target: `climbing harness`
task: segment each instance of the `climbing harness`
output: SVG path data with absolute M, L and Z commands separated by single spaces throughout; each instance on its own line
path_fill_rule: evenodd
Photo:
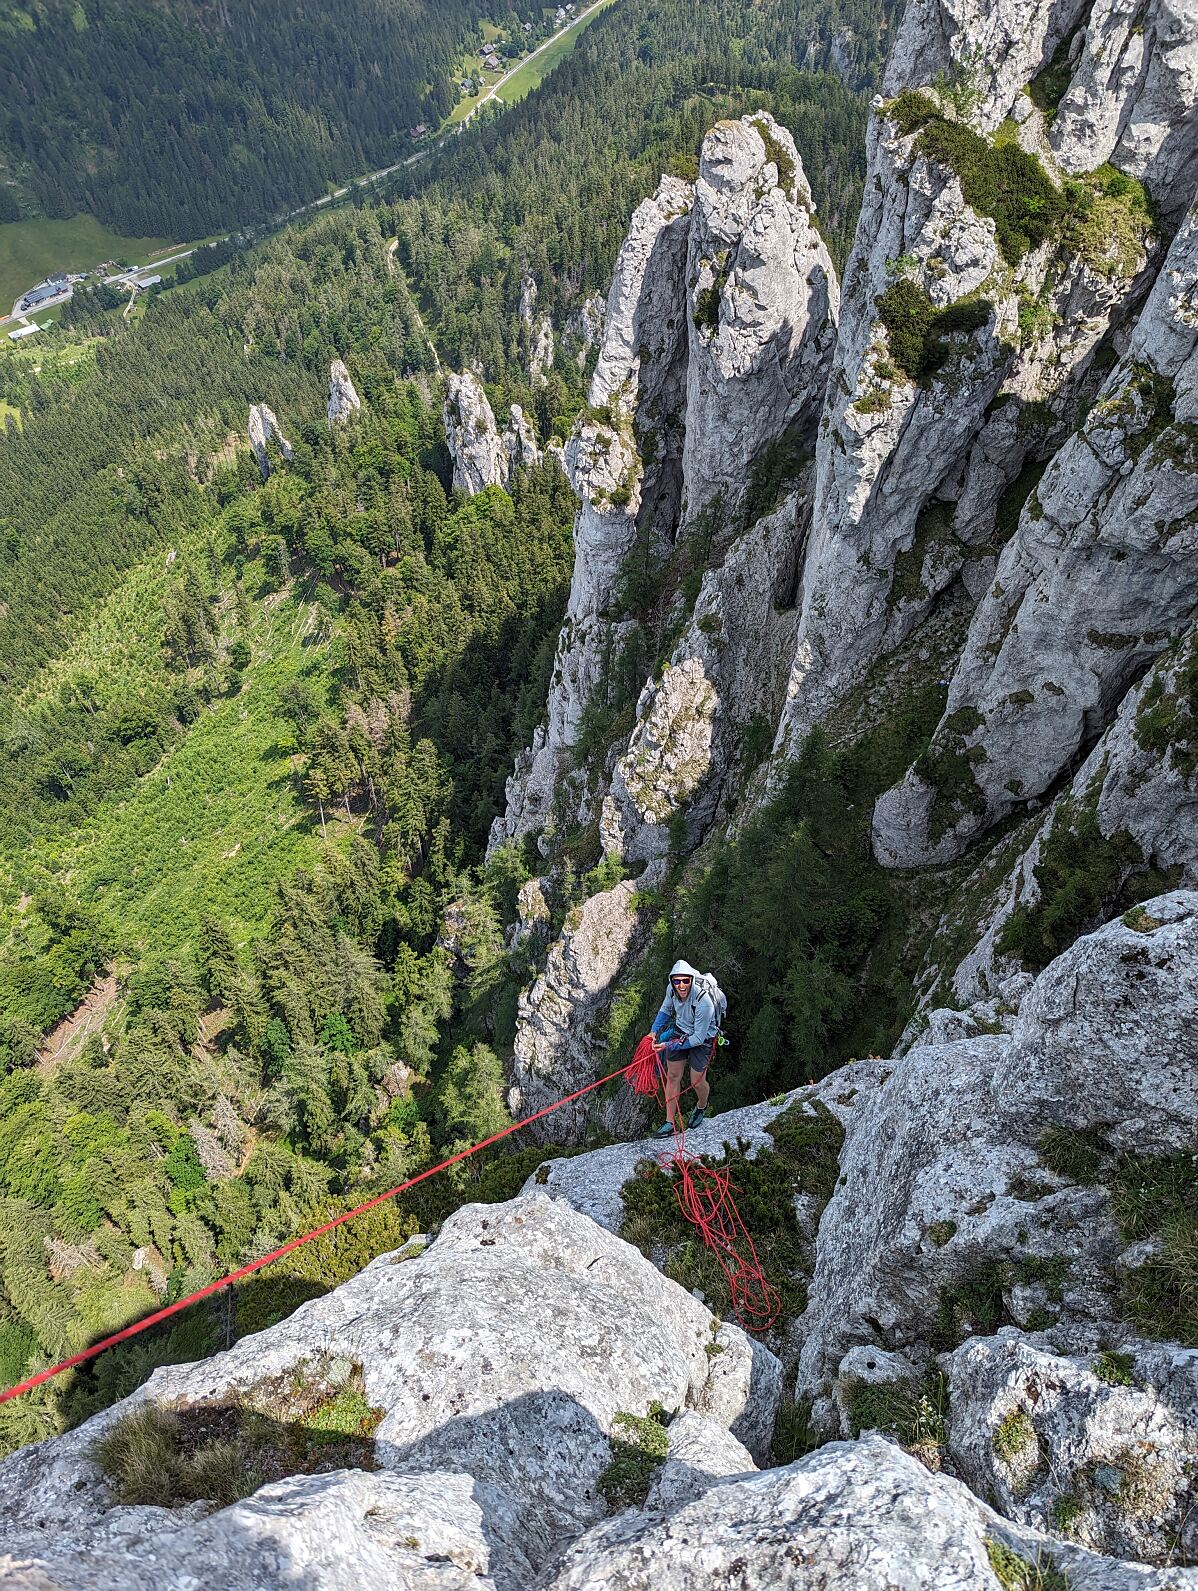
M 650 1034 L 640 1041 L 632 1062 L 556 1101 L 382 1193 L 226 1275 L 0 1393 L 0 1406 L 160 1323 L 196 1303 L 213 1296 L 305 1244 L 410 1189 L 557 1110 L 623 1076 L 638 1095 L 656 1094 L 662 1077 Z M 762 1273 L 753 1244 L 737 1212 L 728 1171 L 708 1167 L 685 1156 L 683 1129 L 676 1129 L 674 1152 L 660 1161 L 664 1169 L 675 1169 L 679 1180 L 675 1191 L 684 1216 L 695 1225 L 725 1272 L 736 1313 L 748 1330 L 767 1331 L 777 1318 L 781 1303 Z

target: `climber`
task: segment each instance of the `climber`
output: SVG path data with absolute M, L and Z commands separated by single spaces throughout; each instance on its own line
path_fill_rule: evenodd
M 666 1120 L 654 1136 L 669 1137 L 676 1129 L 684 1066 L 690 1065 L 690 1083 L 697 1101 L 685 1123 L 692 1129 L 704 1121 L 709 1097 L 708 1067 L 718 1041 L 726 1002 L 714 978 L 701 973 L 680 958 L 671 970 L 665 996 L 652 1026 L 653 1048 L 666 1069 Z

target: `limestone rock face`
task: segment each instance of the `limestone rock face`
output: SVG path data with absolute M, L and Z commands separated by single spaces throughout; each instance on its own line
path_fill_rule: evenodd
M 881 860 L 899 865 L 954 857 L 974 834 L 1023 800 L 1041 795 L 1084 744 L 1108 722 L 1128 686 L 1190 618 L 1198 566 L 1198 483 L 1198 207 L 1185 218 L 1131 337 L 1129 351 L 1112 372 L 1079 432 L 1059 450 L 1020 516 L 1018 531 L 1000 556 L 996 577 L 975 614 L 931 755 L 964 754 L 972 772 L 965 789 L 943 791 L 915 771 L 876 807 L 873 842 Z
M 361 409 L 361 401 L 344 362 L 338 358 L 330 365 L 329 386 L 327 404 L 327 417 L 330 425 L 342 423 L 348 420 L 351 414 Z
M 639 928 L 634 884 L 624 880 L 612 888 L 594 895 L 573 910 L 560 937 L 551 944 L 543 973 L 520 995 L 510 1105 L 514 1115 L 529 1114 L 604 1073 L 595 1069 L 600 1049 L 599 1036 L 591 1033 L 592 1024 Z M 573 1142 L 597 1101 L 591 1096 L 559 1111 L 527 1130 L 543 1142 Z M 622 1097 L 616 1108 L 629 1108 L 632 1100 Z
M 1104 839 L 1126 838 L 1145 862 L 1176 875 L 1180 887 L 1198 888 L 1198 794 L 1191 771 L 1193 738 L 1198 729 L 1182 705 L 1188 697 L 1188 675 L 1198 661 L 1198 628 L 1191 627 L 1175 652 L 1164 655 L 1124 699 L 1114 721 L 1077 772 L 1069 788 L 1056 800 L 1030 845 L 1018 859 L 980 939 L 953 974 L 955 995 L 968 1002 L 985 1001 L 1009 979 L 1010 960 L 996 948 L 1006 923 L 1016 908 L 1033 909 L 1042 895 L 1036 875 L 1044 845 L 1055 828 L 1073 828 L 1091 812 Z M 1154 711 L 1164 724 L 1159 736 L 1152 733 Z
M 1006 1264 L 1026 1285 L 1003 1284 L 1007 1308 L 1023 1322 L 1042 1312 L 1092 1347 L 1121 1331 L 1114 1279 L 1124 1250 L 1103 1185 L 1070 1183 L 1041 1163 L 1039 1142 L 1046 1125 L 1101 1131 L 1113 1150 L 1152 1154 L 1193 1144 L 1197 1127 L 1198 895 L 1180 891 L 1145 904 L 1153 929 L 1141 932 L 1118 921 L 1079 941 L 1047 968 L 1024 997 L 1011 1033 L 915 1047 L 847 1121 L 840 1182 L 820 1222 L 799 1382 L 820 1403 L 847 1350 L 862 1344 L 917 1353 L 936 1338 L 945 1294 L 987 1265 Z M 1039 1281 L 1046 1261 L 1056 1269 L 1055 1299 Z
M 138 1393 L 66 1435 L 25 1450 L 0 1467 L 0 1551 L 31 1563 L 46 1577 L 29 1585 L 153 1587 L 205 1584 L 346 1586 L 364 1583 L 456 1587 L 470 1584 L 516 1591 L 605 1513 L 596 1482 L 609 1461 L 620 1410 L 644 1413 L 654 1401 L 671 1410 L 692 1409 L 755 1446 L 772 1426 L 781 1377 L 776 1359 L 729 1326 L 726 1353 L 708 1355 L 716 1324 L 706 1309 L 629 1246 L 539 1191 L 501 1206 L 465 1206 L 420 1257 L 383 1256 L 350 1281 L 278 1325 L 201 1364 L 160 1369 Z M 386 1412 L 375 1433 L 376 1474 L 345 1472 L 285 1480 L 208 1519 L 198 1521 L 158 1508 L 117 1509 L 89 1453 L 97 1437 L 144 1400 L 175 1408 L 241 1404 L 336 1360 L 361 1367 L 366 1399 Z M 219 1567 L 241 1540 L 244 1554 L 224 1574 Z M 352 1559 L 359 1548 L 377 1580 Z
M 283 434 L 276 416 L 268 405 L 262 403 L 251 406 L 249 411 L 248 426 L 248 441 L 264 482 L 272 472 L 269 456 L 269 447 L 273 440 L 284 459 L 289 461 L 293 452 L 292 445 Z
M 814 723 L 859 682 L 875 657 L 896 647 L 927 612 L 932 600 L 957 574 L 976 585 L 973 563 L 992 569 L 998 502 L 1052 424 L 1068 405 L 1100 339 L 1145 270 L 1149 240 L 1136 237 L 1115 260 L 1058 248 L 1054 237 L 1012 262 L 1003 258 L 993 220 L 970 209 L 955 172 L 922 154 L 919 130 L 905 135 L 880 102 L 870 123 L 866 191 L 842 291 L 840 329 L 817 446 L 813 533 L 805 561 L 795 659 L 776 746 L 789 754 Z M 886 329 L 884 307 L 898 290 L 923 295 L 933 311 L 972 302 L 972 321 L 946 333 L 931 370 L 912 380 Z M 1042 331 L 1030 336 L 1019 329 L 1020 306 L 1030 299 L 1049 308 Z M 907 11 L 903 29 L 914 27 L 919 7 Z
M 507 457 L 497 432 L 494 414 L 482 385 L 472 371 L 448 376 L 443 414 L 448 447 L 453 461 L 453 487 L 472 496 L 489 486 L 502 486 L 506 481 Z
M 1134 1341 L 1084 1357 L 1057 1355 L 1007 1329 L 995 1337 L 969 1341 L 945 1359 L 951 1409 L 949 1454 L 955 1473 L 1015 1522 L 1059 1531 L 1062 1497 L 1067 1499 L 1068 1538 L 1115 1557 L 1165 1563 L 1174 1552 L 1192 1560 L 1198 1540 L 1198 1524 L 1189 1517 L 1192 1479 L 1198 1464 L 1198 1351 Z
M 667 435 L 683 401 L 685 346 L 681 297 L 692 188 L 677 179 L 665 177 L 654 195 L 636 209 L 615 267 L 604 324 L 604 338 L 591 385 L 590 402 L 565 450 L 566 470 L 581 503 L 574 525 L 575 557 L 567 612 L 558 646 L 546 717 L 507 785 L 507 811 L 492 827 L 491 846 L 541 828 L 551 819 L 553 804 L 583 712 L 627 632 L 627 625 L 609 617 L 624 562 L 636 538 L 639 513 L 650 514 L 664 477 L 668 488 L 670 444 L 665 444 L 646 466 L 636 438 L 636 418 L 653 410 L 658 435 Z
M 718 496 L 730 512 L 747 486 L 746 464 L 766 441 L 792 426 L 802 430 L 812 426 L 821 402 L 836 328 L 839 288 L 828 251 L 813 223 L 811 192 L 792 136 L 765 113 L 718 124 L 703 140 L 687 256 L 689 308 L 686 426 L 683 466 L 684 518 L 692 519 Z
M 548 315 L 536 313 L 537 286 L 533 277 L 527 274 L 522 281 L 519 314 L 527 342 L 529 377 L 531 385 L 536 387 L 544 384 L 555 359 L 555 337 L 552 323 Z
M 596 293 L 587 297 L 567 322 L 565 341 L 567 349 L 580 369 L 584 369 L 591 350 L 599 345 L 603 335 L 606 306 L 605 299 Z
M 1187 0 L 1156 0 L 1134 15 L 1115 0 L 1097 0 L 1074 44 L 1071 81 L 1059 104 L 1048 131 L 1048 140 L 1060 164 L 1069 172 L 1086 171 L 1105 161 L 1145 182 L 1165 216 L 1175 223 L 1191 200 L 1198 182 L 1198 127 L 1192 114 L 1198 101 L 1198 36 L 1193 5 Z
M 742 777 L 752 771 L 745 766 L 744 726 L 755 721 L 769 734 L 782 709 L 794 644 L 797 611 L 785 600 L 789 580 L 801 557 L 811 515 L 810 480 L 731 543 L 722 561 L 706 571 L 694 608 L 660 680 L 648 680 L 637 703 L 635 727 L 613 770 L 599 821 L 604 852 L 634 861 L 666 853 L 671 821 L 677 814 L 685 814 L 689 838 L 697 839 L 731 809 Z
M 542 453 L 530 422 L 519 405 L 511 405 L 509 421 L 501 438 L 508 458 L 508 477 L 514 469 L 535 467 L 542 461 Z
M 936 1586 L 937 1591 L 986 1591 L 998 1584 L 987 1543 L 997 1544 L 1030 1565 L 1058 1564 L 1074 1591 L 1182 1591 L 1198 1580 L 1192 1570 L 1153 1570 L 1108 1559 L 1052 1540 L 1028 1527 L 1009 1524 L 958 1481 L 928 1472 L 920 1463 L 878 1435 L 854 1443 L 831 1443 L 793 1465 L 720 1482 L 665 1514 L 626 1512 L 588 1532 L 568 1551 L 556 1573 L 544 1582 L 548 1591 L 588 1591 L 605 1586 L 627 1591 L 704 1591 L 713 1586 L 815 1588 L 825 1591 L 889 1591 Z
M 561 790 L 584 710 L 605 688 L 633 632 L 632 620 L 619 618 L 621 584 L 633 546 L 644 545 L 649 556 L 668 557 L 675 537 L 711 505 L 725 527 L 696 612 L 661 684 L 645 683 L 636 728 L 607 790 L 594 795 L 586 812 L 607 808 L 605 844 L 632 857 L 660 854 L 670 815 L 702 795 L 704 807 L 689 818 L 696 835 L 712 820 L 728 772 L 729 737 L 767 701 L 776 720 L 777 667 L 747 680 L 745 660 L 773 648 L 782 630 L 791 649 L 793 603 L 774 601 L 793 576 L 810 509 L 808 490 L 801 530 L 794 499 L 765 530 L 741 522 L 753 456 L 785 431 L 797 438 L 815 422 L 827 378 L 839 297 L 836 273 L 813 222 L 810 190 L 790 134 L 762 113 L 717 125 L 704 140 L 697 187 L 667 177 L 635 213 L 614 272 L 589 404 L 567 448 L 567 468 L 582 503 L 575 523 L 575 567 L 545 722 L 509 782 L 506 817 L 492 831 L 492 845 L 545 825 L 556 796 L 573 820 L 580 816 L 579 792 Z M 771 614 L 758 634 L 730 614 L 729 565 L 737 569 L 736 601 Z M 718 715 L 710 756 L 701 723 Z M 683 703 L 693 685 L 701 698 L 697 718 Z M 725 651 L 729 653 L 718 680 L 712 664 Z

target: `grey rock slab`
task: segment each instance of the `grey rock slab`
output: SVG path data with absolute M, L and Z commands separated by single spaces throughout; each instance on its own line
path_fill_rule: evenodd
M 949 1457 L 955 1473 L 1014 1521 L 1063 1534 L 1096 1551 L 1163 1565 L 1194 1554 L 1198 1527 L 1191 1519 L 1193 1481 L 1198 1473 L 1198 1350 L 1132 1340 L 1119 1343 L 1115 1353 L 1068 1357 L 1007 1330 L 992 1338 L 974 1339 L 941 1360 L 949 1381 Z M 1059 1509 L 1063 1499 L 1068 1511 L 1064 1533 Z M 1126 1378 L 1127 1384 L 1112 1384 L 1111 1376 Z
M 1072 1591 L 1186 1591 L 1198 1584 L 1198 1571 L 1160 1571 L 1117 1561 L 1058 1543 L 1028 1527 L 1014 1526 L 977 1499 L 960 1481 L 932 1473 L 891 1443 L 872 1436 L 855 1443 L 831 1443 L 793 1465 L 719 1483 L 664 1515 L 629 1512 L 593 1529 L 566 1552 L 560 1567 L 541 1582 L 548 1591 L 708 1591 L 714 1586 L 792 1588 L 797 1591 L 993 1591 L 998 1582 L 989 1562 L 987 1539 L 1005 1545 L 1031 1564 L 1045 1556 L 1067 1570 Z
M 51 1561 L 86 1546 L 114 1510 L 107 1483 L 90 1455 L 95 1439 L 143 1400 L 176 1407 L 234 1402 L 337 1358 L 361 1367 L 366 1399 L 386 1411 L 374 1437 L 380 1467 L 400 1475 L 471 1475 L 488 1524 L 503 1540 L 505 1565 L 496 1582 L 510 1588 L 528 1583 L 520 1562 L 539 1564 L 603 1514 L 596 1481 L 611 1458 L 609 1442 L 620 1410 L 643 1414 L 656 1402 L 671 1410 L 701 1407 L 708 1417 L 733 1420 L 755 1441 L 776 1408 L 780 1372 L 775 1360 L 756 1344 L 713 1357 L 706 1353 L 717 1324 L 706 1309 L 625 1243 L 539 1190 L 501 1206 L 465 1206 L 446 1222 L 435 1242 L 416 1259 L 385 1255 L 333 1292 L 304 1305 L 289 1319 L 197 1365 L 161 1368 L 139 1392 L 66 1435 L 23 1450 L 0 1466 L 0 1520 L 24 1521 L 16 1537 L 10 1524 L 0 1537 L 0 1550 Z M 122 1510 L 159 1534 L 177 1523 L 166 1510 Z M 714 1366 L 727 1356 L 737 1372 L 711 1387 Z

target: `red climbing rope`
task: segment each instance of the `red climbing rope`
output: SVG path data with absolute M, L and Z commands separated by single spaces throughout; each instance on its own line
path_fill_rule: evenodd
M 583 1087 L 325 1223 L 244 1266 L 0 1393 L 0 1405 L 91 1359 L 107 1349 L 138 1334 L 247 1277 L 303 1245 L 408 1190 L 564 1106 L 624 1075 L 639 1095 L 656 1092 L 662 1071 L 648 1036 L 638 1046 L 631 1063 Z M 712 1248 L 725 1273 L 739 1317 L 750 1330 L 766 1330 L 779 1309 L 777 1297 L 761 1273 L 753 1245 L 737 1213 L 726 1173 L 713 1172 L 698 1162 L 687 1162 L 682 1152 L 682 1133 L 678 1130 L 672 1163 L 678 1165 L 682 1179 L 677 1190 L 683 1213 L 698 1226 L 705 1243 Z M 681 1189 L 712 1180 L 711 1193 L 705 1198 L 688 1192 L 689 1208 Z M 738 1236 L 745 1242 L 752 1262 L 741 1262 L 734 1246 Z M 745 1277 L 761 1289 L 755 1299 Z M 652 1077 L 646 1069 L 646 1045 Z M 723 1194 L 715 1195 L 722 1178 Z
M 725 1276 L 734 1312 L 747 1330 L 765 1333 L 775 1324 L 781 1311 L 781 1299 L 766 1277 L 750 1235 L 737 1208 L 731 1174 L 727 1167 L 712 1167 L 687 1154 L 682 1114 L 677 1112 L 674 1119 L 674 1148 L 658 1157 L 662 1170 L 675 1175 L 675 1196 L 684 1218 L 695 1226 L 705 1246 L 711 1251 Z M 651 1035 L 646 1035 L 639 1043 L 627 1071 L 628 1083 L 639 1096 L 656 1095 L 662 1088 L 665 1075 Z

